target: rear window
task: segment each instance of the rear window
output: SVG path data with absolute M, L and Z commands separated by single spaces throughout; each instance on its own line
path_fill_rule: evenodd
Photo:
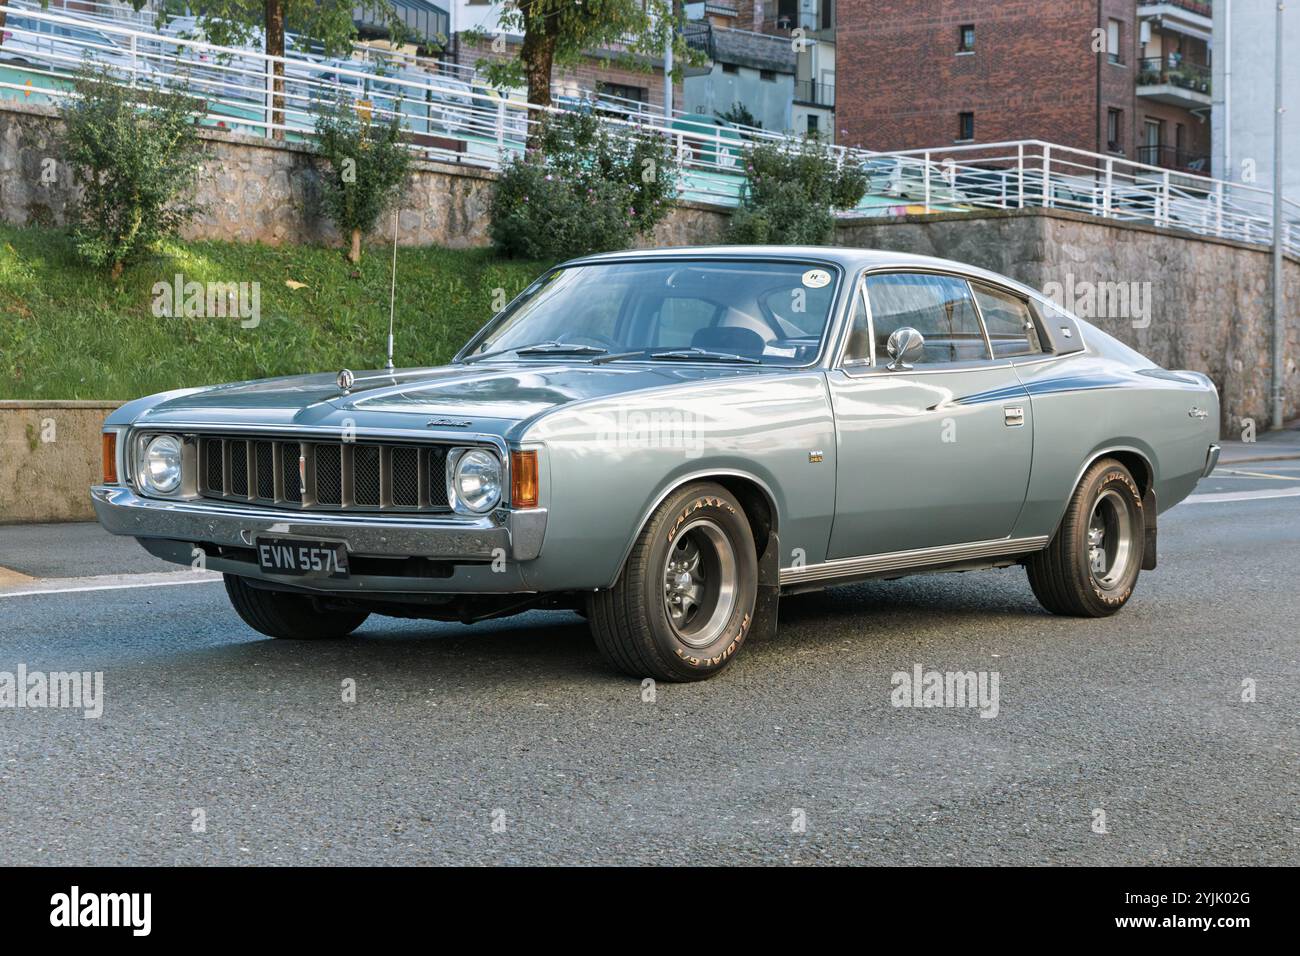
M 995 358 L 1038 354 L 1043 351 L 1038 332 L 1026 301 L 1007 293 L 977 284 L 971 285 L 983 317 Z

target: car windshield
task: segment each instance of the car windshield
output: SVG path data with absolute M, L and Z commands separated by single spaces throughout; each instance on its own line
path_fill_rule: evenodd
M 599 362 L 649 360 L 722 361 L 784 365 L 805 365 L 815 360 L 828 325 L 838 283 L 838 269 L 813 262 L 675 259 L 595 263 L 561 268 L 542 277 L 489 325 L 461 360 L 501 358 L 535 360 L 562 355 Z

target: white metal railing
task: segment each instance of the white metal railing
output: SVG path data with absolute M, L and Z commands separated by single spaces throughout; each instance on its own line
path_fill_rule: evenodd
M 490 88 L 472 71 L 427 59 L 370 52 L 345 60 L 298 52 L 275 58 L 257 50 L 226 48 L 101 17 L 83 17 L 31 7 L 25 0 L 13 0 L 0 49 L 0 96 L 55 103 L 70 95 L 74 74 L 87 58 L 108 69 L 125 87 L 182 90 L 201 100 L 200 122 L 238 132 L 309 139 L 319 105 L 344 95 L 382 119 L 398 119 L 408 146 L 429 158 L 496 168 L 523 151 L 530 132 L 543 116 L 575 108 L 595 108 L 606 122 L 649 130 L 670 141 L 682 165 L 677 191 L 682 198 L 734 205 L 742 195 L 744 151 L 755 142 L 768 141 L 796 149 L 796 137 L 720 123 L 709 117 L 623 109 L 616 102 L 566 102 L 543 108 Z M 1271 191 L 1256 186 L 1225 181 L 1033 140 L 881 153 L 833 146 L 838 162 L 861 166 L 870 178 L 867 194 L 850 216 L 889 216 L 910 212 L 1049 207 L 1264 245 L 1271 242 Z M 1300 256 L 1300 204 L 1288 201 L 1284 208 L 1284 247 Z M 274 100 L 268 74 L 273 63 L 284 72 L 278 103 Z

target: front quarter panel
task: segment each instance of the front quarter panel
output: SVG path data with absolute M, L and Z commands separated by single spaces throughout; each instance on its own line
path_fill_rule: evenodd
M 749 478 L 768 495 L 777 512 L 783 567 L 799 559 L 814 562 L 824 560 L 835 497 L 835 454 L 834 425 L 822 371 L 797 371 L 768 374 L 743 373 L 708 383 L 637 392 L 559 409 L 535 421 L 521 441 L 543 446 L 548 465 L 547 528 L 541 554 L 523 570 L 530 587 L 539 590 L 595 589 L 612 585 L 648 514 L 675 488 L 695 478 L 719 475 Z

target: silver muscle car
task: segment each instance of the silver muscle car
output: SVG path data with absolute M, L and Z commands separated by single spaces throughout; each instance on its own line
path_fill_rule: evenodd
M 1140 571 L 1156 567 L 1157 514 L 1182 500 L 1217 462 L 1218 395 L 1205 374 L 1165 370 L 1030 289 L 997 274 L 938 259 L 842 248 L 710 247 L 600 255 L 565 263 L 533 282 L 443 367 L 313 375 L 182 390 L 139 399 L 112 413 L 105 425 L 105 480 L 91 490 L 99 520 L 113 533 L 135 536 L 155 556 L 222 572 L 233 607 L 250 627 L 275 638 L 330 638 L 351 634 L 371 613 L 469 622 L 534 609 L 569 609 L 587 616 L 602 656 L 631 676 L 697 680 L 721 671 L 750 637 L 775 630 L 779 595 L 877 576 L 1022 565 L 1041 605 L 1060 615 L 1107 616 L 1129 601 Z

